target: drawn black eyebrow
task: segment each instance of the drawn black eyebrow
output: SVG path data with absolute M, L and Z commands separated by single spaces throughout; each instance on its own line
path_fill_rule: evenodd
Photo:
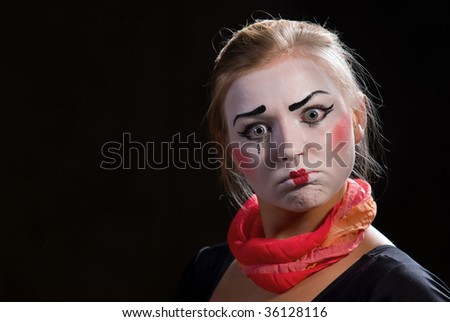
M 323 90 L 317 90 L 311 93 L 302 100 L 299 102 L 291 104 L 288 108 L 291 112 L 296 110 L 300 108 L 306 104 L 311 98 L 317 94 L 331 94 Z
M 234 126 L 238 118 L 243 117 L 252 116 L 264 113 L 266 111 L 266 107 L 263 105 L 260 106 L 249 112 L 240 114 L 237 114 L 235 118 L 234 117 L 233 126 Z

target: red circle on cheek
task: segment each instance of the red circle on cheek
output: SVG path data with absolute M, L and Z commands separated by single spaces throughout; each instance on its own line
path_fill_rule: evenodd
M 256 168 L 258 159 L 257 161 L 256 157 L 244 149 L 241 149 L 237 148 L 232 150 L 234 161 L 236 166 L 247 176 L 252 174 Z
M 245 157 L 241 150 L 239 149 L 233 149 L 233 155 L 234 159 L 238 166 L 239 166 L 239 164 L 245 163 L 250 161 L 248 157 Z
M 332 144 L 333 148 L 335 147 L 342 142 L 350 143 L 351 137 L 351 122 L 350 117 L 346 116 L 342 117 L 333 128 L 332 131 Z

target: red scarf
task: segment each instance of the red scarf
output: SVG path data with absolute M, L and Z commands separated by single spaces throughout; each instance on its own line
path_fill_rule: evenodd
M 312 232 L 302 234 L 284 239 L 265 238 L 259 211 L 257 199 L 254 194 L 237 213 L 231 224 L 228 234 L 228 242 L 231 251 L 239 263 L 242 271 L 260 287 L 273 293 L 283 293 L 314 273 L 338 261 L 350 253 L 362 241 L 365 229 L 371 225 L 376 213 L 376 204 L 371 195 L 371 187 L 366 181 L 358 179 L 348 179 L 346 192 L 342 200 L 334 206 L 319 228 Z

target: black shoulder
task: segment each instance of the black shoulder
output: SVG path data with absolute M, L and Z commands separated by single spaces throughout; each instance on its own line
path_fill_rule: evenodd
M 393 302 L 444 301 L 450 301 L 450 291 L 448 286 L 440 279 L 422 266 L 401 250 L 396 247 L 388 245 L 384 245 L 376 248 L 365 255 L 332 283 L 320 294 L 313 300 L 318 301 L 331 301 L 362 302 L 370 301 L 374 302 L 395 301 Z
M 376 285 L 372 292 L 371 301 L 424 302 L 450 301 L 450 289 L 441 279 L 418 263 L 405 253 L 397 248 L 393 247 L 384 255 L 385 257 L 384 273 Z
M 233 258 L 227 244 L 224 242 L 214 245 L 204 247 L 198 251 L 197 255 L 188 263 L 178 284 L 175 297 L 175 301 L 208 301 L 218 282 L 233 259 Z
M 224 258 L 230 255 L 230 251 L 228 246 L 226 242 L 222 242 L 211 246 L 207 246 L 202 248 L 198 253 L 195 259 L 196 265 L 216 266 L 217 262 L 222 262 Z

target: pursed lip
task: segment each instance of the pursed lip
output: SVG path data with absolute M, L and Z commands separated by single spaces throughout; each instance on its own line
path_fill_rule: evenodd
M 289 175 L 290 178 L 296 178 L 307 175 L 308 174 L 304 168 L 300 168 L 300 169 L 293 171 L 290 172 Z
M 315 173 L 318 171 L 307 171 L 306 169 L 302 168 L 295 170 L 289 172 L 289 175 L 283 178 L 280 182 L 280 184 L 290 180 L 297 179 L 296 181 L 302 180 L 297 178 L 302 178 L 304 177 L 305 179 L 309 177 L 309 174 Z

